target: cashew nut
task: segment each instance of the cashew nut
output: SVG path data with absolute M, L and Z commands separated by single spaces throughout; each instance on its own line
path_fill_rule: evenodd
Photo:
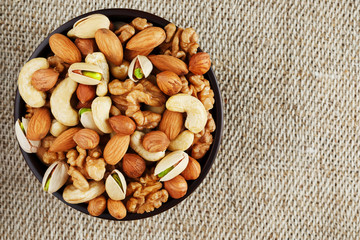
M 51 111 L 56 120 L 62 124 L 66 126 L 73 126 L 77 125 L 79 121 L 77 111 L 73 109 L 70 103 L 71 98 L 73 94 L 76 90 L 78 84 L 68 77 L 58 84 L 51 95 L 50 100 Z
M 93 181 L 89 182 L 89 189 L 85 191 L 82 191 L 76 188 L 73 184 L 66 186 L 63 192 L 63 199 L 67 202 L 71 204 L 76 204 L 86 202 L 91 200 L 99 196 L 103 193 L 105 192 L 105 185 L 103 181 Z
M 149 161 L 157 161 L 161 159 L 165 156 L 165 151 L 157 152 L 150 152 L 145 150 L 143 146 L 141 141 L 145 133 L 139 131 L 135 131 L 131 136 L 130 141 L 130 147 L 142 157 L 146 160 Z
M 168 147 L 168 150 L 173 151 L 182 150 L 180 151 L 185 151 L 192 145 L 194 138 L 194 133 L 188 130 L 185 130 L 176 137 L 175 139 L 171 141 Z
M 106 95 L 108 91 L 108 87 L 107 87 L 109 80 L 109 67 L 107 63 L 106 59 L 103 53 L 99 52 L 93 52 L 95 53 L 88 54 L 86 58 L 85 57 L 85 62 L 99 66 L 102 70 L 102 76 L 101 83 L 97 85 L 97 87 L 96 92 L 97 96 L 104 96 Z
M 31 79 L 34 72 L 40 69 L 45 69 L 49 68 L 49 64 L 47 60 L 44 58 L 35 58 L 25 63 L 25 64 L 22 68 L 19 75 L 18 80 L 19 93 L 25 102 L 32 107 L 34 107 L 38 108 L 44 106 L 46 101 L 46 95 L 44 92 L 36 90 L 32 85 L 31 83 Z
M 91 107 L 93 119 L 98 129 L 104 133 L 111 133 L 112 129 L 108 121 L 109 117 L 110 110 L 112 103 L 111 98 L 107 96 L 103 97 L 98 97 L 93 100 Z
M 58 122 L 55 118 L 52 122 L 50 130 L 50 132 L 54 137 L 58 137 L 61 133 L 67 129 L 68 129 L 68 127 L 59 122 Z
M 167 100 L 166 104 L 166 108 L 171 111 L 180 112 L 187 112 L 187 117 L 185 123 L 185 127 L 195 134 L 203 130 L 206 124 L 207 120 L 207 113 L 204 106 L 201 101 L 194 97 L 190 95 L 184 94 L 177 94 L 172 96 Z

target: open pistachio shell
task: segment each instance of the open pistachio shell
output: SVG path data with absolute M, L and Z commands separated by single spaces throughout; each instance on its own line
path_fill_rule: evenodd
M 103 135 L 103 132 L 100 131 L 96 125 L 93 119 L 92 112 L 90 108 L 83 112 L 81 110 L 83 109 L 80 109 L 79 114 L 80 112 L 80 121 L 84 128 L 92 129 L 93 130 L 102 135 Z
M 169 154 L 162 159 L 157 165 L 154 171 L 154 174 L 157 175 L 166 170 L 169 168 L 173 167 L 174 168 L 159 180 L 161 181 L 167 181 L 172 179 L 181 173 L 187 166 L 189 161 L 189 157 L 188 154 L 183 151 L 174 151 Z
M 73 27 L 67 34 L 68 37 L 87 38 L 93 38 L 95 37 L 95 33 L 98 29 L 103 28 L 109 29 L 110 24 L 110 20 L 104 15 L 100 14 L 93 14 L 79 20 L 73 25 Z
M 68 72 L 70 78 L 74 81 L 82 84 L 89 85 L 97 85 L 101 83 L 101 80 L 99 80 L 83 75 L 73 72 L 77 70 L 83 71 L 87 71 L 91 72 L 100 73 L 102 76 L 103 74 L 103 73 L 102 69 L 98 66 L 93 64 L 86 63 L 80 62 L 82 63 L 75 63 L 70 66 Z
M 143 75 L 144 73 L 144 78 L 146 78 L 149 76 L 153 69 L 153 66 L 151 62 L 146 56 L 139 55 L 133 59 L 129 66 L 128 73 L 130 79 L 135 82 L 139 81 L 140 80 L 133 76 L 134 72 L 135 64 L 138 59 L 139 61 L 139 62 Z
M 51 194 L 51 193 L 55 192 L 61 188 L 66 182 L 69 176 L 67 172 L 68 170 L 68 166 L 65 162 L 59 161 L 53 163 L 53 164 L 49 166 L 44 175 L 42 182 L 42 187 L 46 192 L 45 187 L 48 181 L 49 181 L 48 185 L 48 189 L 47 192 Z
M 119 170 L 116 169 L 112 171 L 112 172 L 107 178 L 105 184 L 105 188 L 108 195 L 111 199 L 116 200 L 121 200 L 125 199 L 127 186 L 125 179 L 123 175 Z M 121 187 L 118 182 L 114 179 L 113 174 L 115 174 L 118 176 L 121 183 Z
M 25 118 L 22 118 L 22 122 L 24 130 L 24 132 L 21 128 L 21 124 L 20 119 L 17 120 L 15 124 L 15 133 L 20 146 L 25 152 L 30 153 L 36 153 L 39 146 L 40 146 L 41 142 L 42 141 L 34 141 L 27 139 L 26 134 L 28 123 L 29 120 Z

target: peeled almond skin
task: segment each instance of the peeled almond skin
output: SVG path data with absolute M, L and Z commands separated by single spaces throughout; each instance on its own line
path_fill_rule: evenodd
M 106 57 L 106 59 L 116 65 L 120 65 L 122 63 L 123 57 L 123 50 L 122 45 L 120 41 L 116 35 L 111 31 L 109 29 L 101 28 L 103 29 L 98 29 L 95 34 L 95 39 L 99 49 Z

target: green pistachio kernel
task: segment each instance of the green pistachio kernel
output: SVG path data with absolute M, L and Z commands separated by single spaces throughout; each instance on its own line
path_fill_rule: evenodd
M 50 181 L 51 177 L 50 176 L 46 183 L 44 187 L 44 190 L 47 192 L 49 188 Z
M 159 178 L 163 177 L 168 173 L 175 167 L 172 166 L 170 167 L 158 174 L 158 177 L 161 177 Z
M 114 179 L 119 185 L 121 189 L 123 188 L 119 177 L 116 173 L 114 173 L 111 175 Z
M 102 77 L 101 73 L 94 72 L 88 71 L 82 71 L 82 74 L 85 76 L 95 79 L 100 81 Z
M 91 109 L 89 108 L 81 108 L 79 111 L 79 113 L 80 117 L 83 113 L 91 111 Z
M 142 79 L 144 76 L 143 72 L 142 72 L 141 68 L 136 68 L 134 72 L 134 76 L 138 79 Z
M 25 129 L 23 124 L 24 123 L 20 122 L 20 126 L 21 130 L 25 133 Z

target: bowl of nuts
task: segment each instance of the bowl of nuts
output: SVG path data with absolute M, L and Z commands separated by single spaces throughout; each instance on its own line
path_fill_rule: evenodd
M 193 28 L 178 27 L 164 19 L 149 13 L 128 9 L 105 9 L 81 15 L 60 26 L 41 43 L 19 72 L 18 87 L 15 102 L 15 133 L 26 162 L 36 177 L 42 184 L 42 190 L 53 195 L 73 208 L 96 217 L 114 220 L 132 220 L 150 217 L 171 208 L 189 196 L 201 183 L 209 171 L 219 149 L 222 131 L 223 112 L 219 88 L 211 66 L 210 56 L 199 48 L 198 36 Z

